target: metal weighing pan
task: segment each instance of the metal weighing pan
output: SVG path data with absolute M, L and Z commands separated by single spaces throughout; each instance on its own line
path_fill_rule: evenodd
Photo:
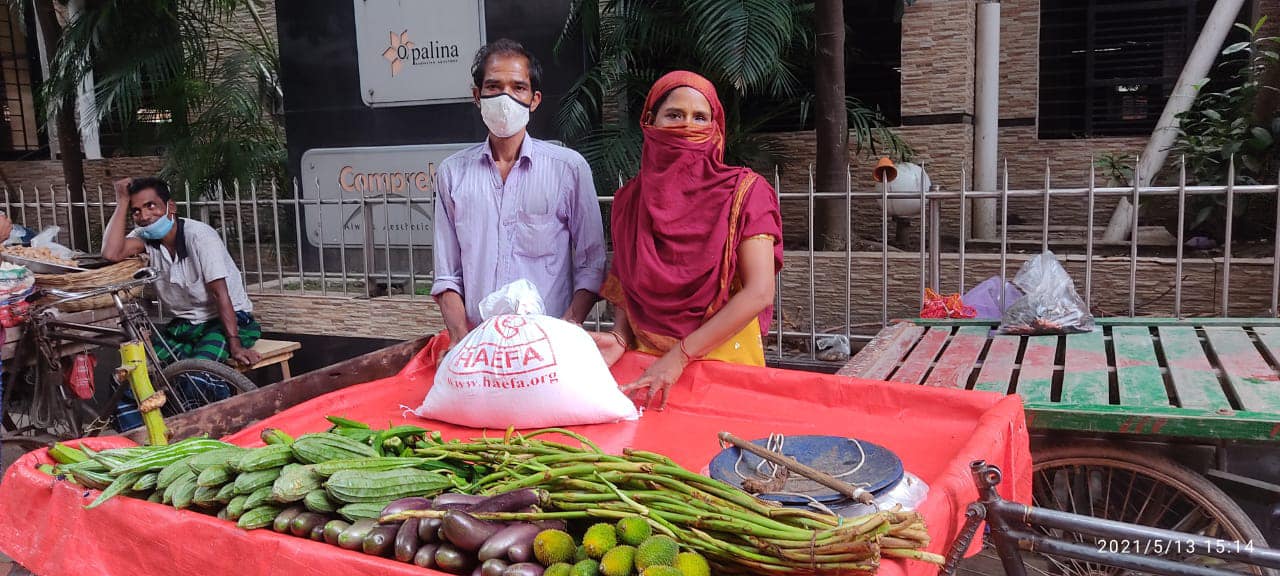
M 38 274 L 61 274 L 75 272 L 84 272 L 89 269 L 78 267 L 66 266 L 43 261 L 35 260 L 5 253 L 0 253 L 0 260 L 2 260 L 26 267 L 32 272 Z

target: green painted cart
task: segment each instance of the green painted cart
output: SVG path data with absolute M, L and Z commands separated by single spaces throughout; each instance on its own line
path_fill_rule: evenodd
M 941 387 L 1021 395 L 1026 403 L 1028 425 L 1033 434 L 1035 505 L 1128 522 L 1262 543 L 1266 519 L 1279 516 L 1273 506 L 1280 494 L 1280 319 L 1205 319 L 1101 318 L 1094 332 L 1061 336 L 1019 336 L 999 334 L 994 321 L 926 320 L 902 321 L 886 327 L 839 371 L 844 375 Z M 1218 484 L 1230 489 L 1237 499 L 1230 498 Z

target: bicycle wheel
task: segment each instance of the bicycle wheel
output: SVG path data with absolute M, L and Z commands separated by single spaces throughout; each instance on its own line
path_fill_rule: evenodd
M 1268 546 L 1261 531 L 1234 501 L 1204 477 L 1170 459 L 1117 448 L 1094 446 L 1060 446 L 1043 449 L 1034 455 L 1033 476 L 1033 506 L 1251 544 L 1257 547 Z M 1120 568 L 1024 551 L 1022 556 L 1029 575 L 1058 576 L 1114 576 L 1137 574 Z M 1243 574 L 1270 575 L 1275 571 L 1193 554 L 1166 554 L 1164 558 L 1186 564 L 1200 565 Z M 1000 572 L 999 557 L 988 546 L 981 554 L 962 563 L 957 573 L 988 574 L 992 568 Z M 1095 546 L 1096 538 L 1057 530 L 1038 529 L 1045 536 Z
M 240 372 L 225 364 L 202 359 L 184 359 L 171 364 L 163 369 L 164 386 L 168 399 L 162 411 L 162 415 L 169 416 L 192 410 L 230 397 L 234 395 L 256 390 L 257 386 Z

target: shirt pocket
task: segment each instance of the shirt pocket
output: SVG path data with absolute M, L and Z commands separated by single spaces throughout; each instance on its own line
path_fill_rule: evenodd
M 555 255 L 562 224 L 558 217 L 553 213 L 533 214 L 523 211 L 518 214 L 514 232 L 514 251 L 517 255 L 528 258 L 542 258 Z
M 179 261 L 173 263 L 168 270 L 168 282 L 173 285 L 185 287 L 193 284 L 198 275 L 191 269 L 191 257 L 189 256 Z

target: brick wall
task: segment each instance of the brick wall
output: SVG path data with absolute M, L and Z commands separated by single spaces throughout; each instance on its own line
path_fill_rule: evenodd
M 1275 36 L 1280 35 L 1280 0 L 1253 0 L 1254 8 L 1253 12 L 1255 21 L 1261 16 L 1266 15 L 1268 19 L 1261 31 L 1262 36 Z
M 921 0 L 906 9 L 902 22 L 901 42 L 902 48 L 902 115 L 937 114 L 973 111 L 973 63 L 974 45 L 972 39 L 975 17 L 974 4 L 969 1 L 945 0 Z
M 1003 0 L 1001 4 L 1000 89 L 1000 118 L 1033 118 L 1037 117 L 1039 64 L 1038 37 L 1040 22 L 1039 0 Z
M 906 9 L 902 39 L 902 115 L 926 125 L 906 125 L 896 130 L 917 152 L 916 162 L 926 165 L 933 183 L 947 190 L 958 190 L 962 168 L 972 180 L 973 142 L 973 69 L 976 7 L 973 1 L 921 0 Z M 1010 189 L 1042 189 L 1047 165 L 1053 188 L 1087 187 L 1092 159 L 1107 153 L 1133 157 L 1141 153 L 1148 137 L 1040 140 L 1034 122 L 1038 114 L 1040 0 L 1003 0 L 1001 7 L 1000 118 L 1005 125 L 999 129 L 999 157 L 1008 164 Z M 815 141 L 812 131 L 783 133 L 775 135 L 791 162 L 780 169 L 783 192 L 806 192 L 808 185 L 808 167 L 813 161 Z M 807 246 L 805 226 L 809 204 L 804 199 L 783 201 L 784 227 L 790 246 Z M 875 201 L 855 201 L 852 209 L 855 229 L 864 237 L 879 237 L 880 211 Z M 1086 199 L 1057 201 L 1052 208 L 1053 224 L 1083 225 L 1087 222 Z M 1012 218 L 1037 225 L 1043 218 L 1043 203 L 1037 199 L 1015 199 L 1009 204 Z M 870 171 L 875 159 L 854 157 L 851 164 L 854 190 L 873 190 Z M 959 206 L 953 201 L 943 207 L 943 234 L 958 234 Z M 1114 197 L 1095 200 L 1095 226 L 1104 227 L 1117 201 Z M 1255 0 L 1254 15 L 1280 15 L 1280 0 Z M 1266 27 L 1273 34 L 1280 33 L 1280 18 L 1272 17 Z M 1106 175 L 1098 173 L 1096 185 L 1106 186 Z M 942 114 L 963 116 L 938 118 Z
M 277 36 L 275 0 L 254 0 L 257 7 L 257 14 L 270 43 L 278 43 Z M 230 31 L 240 38 L 246 38 L 255 43 L 260 34 L 257 24 L 248 11 L 241 11 L 236 19 L 229 25 Z M 216 59 L 217 51 L 221 43 L 215 40 L 213 44 Z
M 57 160 L 40 160 L 36 161 L 10 161 L 0 162 L 0 184 L 7 188 L 12 201 L 16 201 L 17 188 L 22 188 L 29 193 L 35 186 L 45 190 L 51 185 L 57 188 L 65 186 L 61 163 Z M 141 156 L 139 157 L 117 157 L 84 161 L 85 187 L 91 191 L 99 186 L 103 187 L 104 193 L 108 193 L 114 180 L 128 176 L 155 175 L 163 165 L 163 159 L 155 156 Z

